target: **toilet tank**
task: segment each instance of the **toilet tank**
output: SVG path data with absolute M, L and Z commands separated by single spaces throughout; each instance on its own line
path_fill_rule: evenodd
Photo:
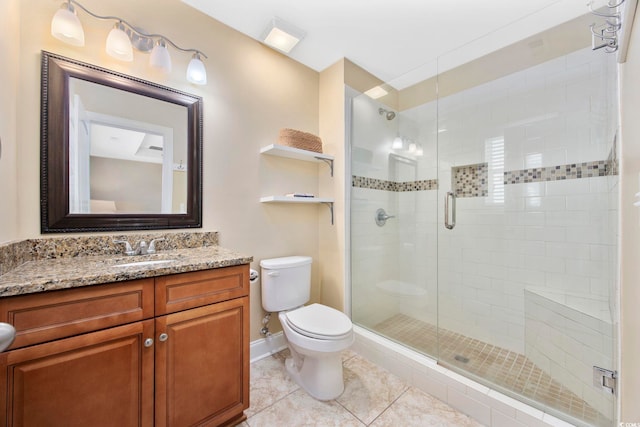
M 312 258 L 304 256 L 292 256 L 280 258 L 265 259 L 260 262 L 261 270 L 261 278 L 262 307 L 268 312 L 277 312 L 292 309 L 305 304 L 310 298 L 311 274 L 311 268 Z

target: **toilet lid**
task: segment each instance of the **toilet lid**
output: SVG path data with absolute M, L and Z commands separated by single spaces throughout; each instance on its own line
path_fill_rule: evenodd
M 352 332 L 352 322 L 344 313 L 329 307 L 319 304 L 312 304 L 286 313 L 287 321 L 292 328 L 303 335 L 316 338 L 339 338 Z

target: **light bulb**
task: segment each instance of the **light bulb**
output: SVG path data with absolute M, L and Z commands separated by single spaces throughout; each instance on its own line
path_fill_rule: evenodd
M 56 38 L 68 44 L 76 46 L 84 46 L 85 42 L 84 37 L 84 32 L 81 24 L 71 4 L 69 2 L 62 4 L 61 8 L 55 13 L 51 23 L 51 34 Z
M 106 52 L 113 57 L 120 60 L 129 62 L 133 61 L 133 50 L 131 42 L 124 30 L 124 25 L 120 22 L 115 24 L 114 28 L 110 32 L 107 38 L 106 47 Z
M 168 50 L 166 46 L 166 42 L 161 38 L 156 44 L 151 52 L 150 59 L 150 65 L 154 67 L 158 68 L 167 74 L 171 72 L 172 68 L 171 58 Z
M 200 85 L 203 85 L 207 83 L 207 78 L 205 66 L 200 58 L 200 53 L 198 52 L 193 55 L 193 56 L 188 66 L 187 73 L 187 80 L 192 83 Z

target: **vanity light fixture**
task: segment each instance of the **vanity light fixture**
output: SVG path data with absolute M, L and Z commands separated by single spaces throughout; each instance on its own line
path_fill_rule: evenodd
M 159 39 L 156 43 L 151 52 L 150 59 L 150 65 L 160 69 L 166 73 L 170 73 L 172 69 L 171 57 L 167 48 L 164 39 Z M 189 75 L 187 72 L 187 79 Z
M 106 52 L 111 56 L 117 59 L 128 62 L 133 61 L 133 47 L 129 38 L 125 31 L 124 25 L 120 22 L 117 22 L 108 35 L 106 43 Z
M 76 46 L 84 46 L 84 32 L 76 11 L 76 7 L 81 9 L 89 15 L 97 19 L 115 21 L 114 27 L 109 33 L 106 43 L 106 50 L 109 55 L 119 60 L 128 61 L 133 61 L 133 48 L 146 53 L 151 51 L 150 60 L 150 65 L 161 70 L 166 73 L 170 73 L 172 68 L 170 55 L 166 45 L 170 45 L 177 50 L 185 52 L 192 52 L 193 56 L 189 64 L 186 77 L 188 81 L 195 84 L 203 85 L 207 83 L 206 70 L 201 58 L 208 58 L 205 54 L 196 49 L 187 49 L 180 47 L 163 35 L 147 33 L 133 26 L 123 19 L 115 16 L 102 16 L 95 14 L 75 0 L 66 0 L 55 14 L 51 23 L 51 34 L 56 38 L 68 44 Z
M 293 25 L 277 17 L 271 20 L 262 34 L 261 38 L 265 44 L 278 50 L 285 53 L 289 53 L 305 36 L 305 32 Z

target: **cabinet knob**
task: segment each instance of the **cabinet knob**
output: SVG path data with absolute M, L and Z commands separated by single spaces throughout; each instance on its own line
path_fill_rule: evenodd
M 153 344 L 154 340 L 151 338 L 147 338 L 144 342 L 144 346 L 147 347 L 151 347 Z
M 158 341 L 165 342 L 168 338 L 168 334 L 164 333 L 162 333 L 163 334 L 160 334 L 158 339 L 160 340 Z

